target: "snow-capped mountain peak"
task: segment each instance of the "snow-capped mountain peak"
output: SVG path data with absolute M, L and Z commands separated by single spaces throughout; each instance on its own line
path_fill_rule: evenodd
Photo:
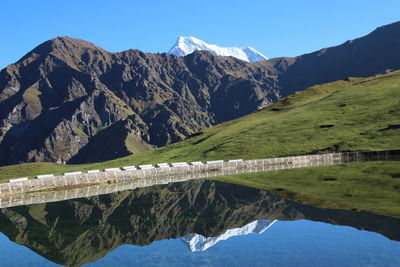
M 215 237 L 206 237 L 202 235 L 193 233 L 192 234 L 188 234 L 180 238 L 189 248 L 192 252 L 199 251 L 204 251 L 221 241 L 226 240 L 234 236 L 239 236 L 251 234 L 260 234 L 264 232 L 278 220 L 270 220 L 260 219 L 238 228 L 229 229 L 220 235 Z
M 175 45 L 170 49 L 169 53 L 179 56 L 184 56 L 192 53 L 197 50 L 206 50 L 211 52 L 219 56 L 230 56 L 249 62 L 253 62 L 263 60 L 267 60 L 268 58 L 253 48 L 251 47 L 237 48 L 239 47 L 220 47 L 216 45 L 209 44 L 201 40 L 191 36 L 186 37 L 180 36 L 177 41 Z

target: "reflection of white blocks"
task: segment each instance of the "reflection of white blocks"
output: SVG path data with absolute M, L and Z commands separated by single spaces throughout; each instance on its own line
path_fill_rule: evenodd
M 97 173 L 101 171 L 98 170 L 88 170 L 87 173 Z
M 134 166 L 126 166 L 122 167 L 122 169 L 128 171 L 132 170 L 136 170 L 138 169 Z
M 174 163 L 171 163 L 171 166 L 174 167 L 184 167 L 188 166 L 188 163 L 186 162 L 178 162 Z
M 191 165 L 204 165 L 204 163 L 200 161 L 194 161 L 196 162 L 191 162 Z
M 229 160 L 228 163 L 232 163 L 243 162 L 243 159 L 236 159 L 232 160 Z
M 216 160 L 212 161 L 208 161 L 205 163 L 210 164 L 217 164 L 222 163 L 225 161 L 223 160 Z
M 40 179 L 54 177 L 54 174 L 45 174 L 43 175 L 38 175 L 37 174 L 36 179 Z
M 28 178 L 26 177 L 22 177 L 24 178 L 10 179 L 9 182 L 12 183 L 25 181 L 28 181 Z
M 107 168 L 103 170 L 106 172 L 118 172 L 122 170 L 119 168 Z
M 78 171 L 74 172 L 68 172 L 64 173 L 64 176 L 68 176 L 82 174 L 82 172 Z
M 155 167 L 152 165 L 139 165 L 138 168 L 142 170 L 147 169 L 152 169 Z

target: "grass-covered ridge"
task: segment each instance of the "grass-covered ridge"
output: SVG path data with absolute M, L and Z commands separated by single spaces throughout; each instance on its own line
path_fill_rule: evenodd
M 248 159 L 263 158 L 338 151 L 375 150 L 400 149 L 400 71 L 368 78 L 353 78 L 326 84 L 314 86 L 285 98 L 271 106 L 260 111 L 207 129 L 178 143 L 111 161 L 93 164 L 75 165 L 61 165 L 46 163 L 37 163 L 0 167 L 0 179 L 4 181 L 5 179 L 45 173 L 59 174 L 66 171 L 95 169 L 145 163 L 243 158 Z
M 286 170 L 221 177 L 213 178 L 220 181 L 239 184 L 268 191 L 281 196 L 304 204 L 308 204 L 324 208 L 333 208 L 360 211 L 366 211 L 371 213 L 400 218 L 400 162 L 396 161 L 388 162 L 372 162 L 356 163 L 333 166 L 323 166 L 307 168 Z

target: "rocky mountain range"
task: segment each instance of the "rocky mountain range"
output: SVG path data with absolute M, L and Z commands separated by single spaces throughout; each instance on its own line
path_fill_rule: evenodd
M 312 53 L 292 58 L 277 58 L 251 63 L 230 57 L 219 57 L 207 51 L 197 51 L 183 57 L 169 54 L 153 54 L 132 50 L 116 53 L 111 53 L 86 41 L 65 37 L 59 37 L 43 43 L 28 53 L 17 62 L 0 71 L 0 166 L 25 162 L 45 161 L 64 163 L 82 163 L 108 160 L 179 141 L 203 129 L 256 111 L 274 102 L 280 98 L 313 85 L 343 79 L 349 76 L 368 76 L 400 69 L 400 21 L 379 28 L 367 35 L 335 47 L 326 48 Z
M 97 260 L 123 244 L 148 245 L 157 240 L 182 237 L 194 233 L 207 237 L 217 236 L 226 233 L 227 229 L 239 228 L 260 219 L 289 221 L 302 219 L 349 226 L 362 230 L 374 231 L 394 240 L 400 240 L 400 219 L 361 212 L 343 210 L 323 209 L 296 203 L 261 190 L 230 184 L 205 180 L 192 181 L 138 189 L 106 195 L 60 202 L 10 208 L 0 210 L 0 231 L 11 240 L 27 247 L 57 264 L 77 266 Z M 256 225 L 252 225 L 252 231 L 260 232 L 265 228 L 263 224 L 259 230 Z

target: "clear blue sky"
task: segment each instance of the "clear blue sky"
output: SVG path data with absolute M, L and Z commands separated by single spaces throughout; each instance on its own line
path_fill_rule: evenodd
M 365 35 L 377 27 L 400 20 L 400 0 L 250 0 L 243 1 L 227 0 L 202 0 L 198 1 L 182 0 L 68 0 L 1 0 L 0 33 L 0 69 L 16 61 L 40 43 L 58 36 L 68 36 L 89 41 L 110 51 L 121 51 L 131 48 L 139 49 L 145 52 L 167 52 L 180 35 L 191 35 L 210 43 L 222 46 L 252 46 L 269 57 L 294 56 L 313 51 L 324 47 L 336 45 L 348 40 Z

